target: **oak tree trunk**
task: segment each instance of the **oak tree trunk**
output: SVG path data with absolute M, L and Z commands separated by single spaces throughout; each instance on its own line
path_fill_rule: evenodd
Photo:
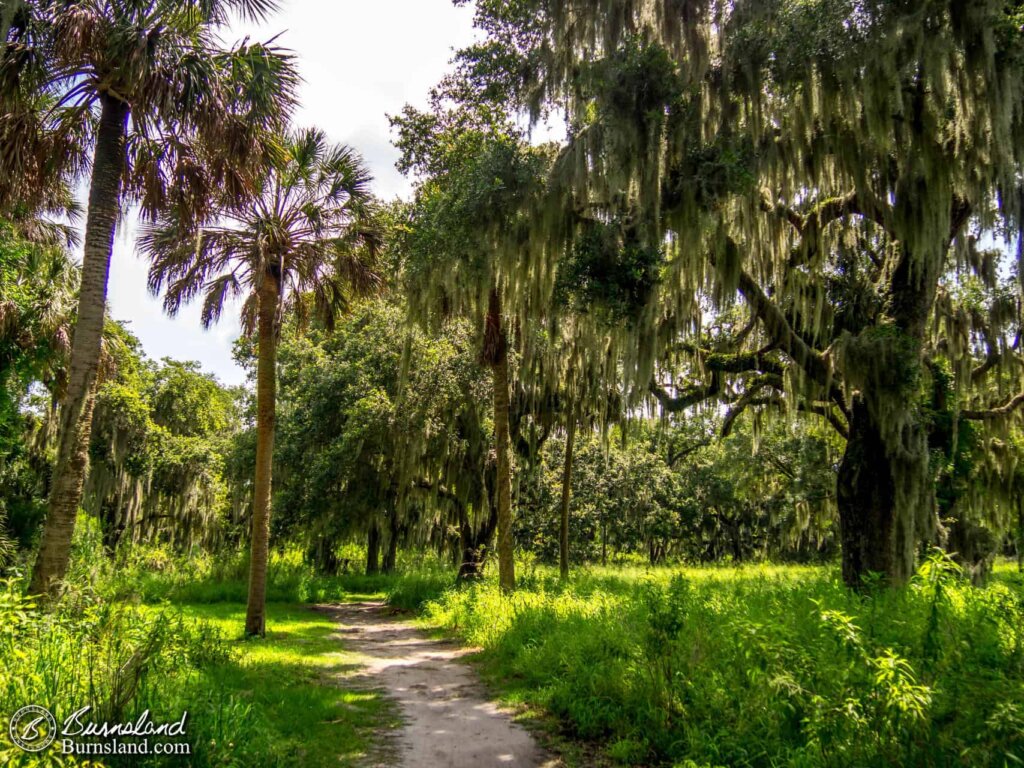
M 460 515 L 460 532 L 461 558 L 457 579 L 464 582 L 478 579 L 482 577 L 487 555 L 497 526 L 497 504 L 491 506 L 488 519 L 475 531 L 463 509 Z
M 337 556 L 334 550 L 334 543 L 332 539 L 321 536 L 307 549 L 306 558 L 309 563 L 313 565 L 317 573 L 329 575 L 338 575 L 342 566 L 342 562 Z
M 935 478 L 931 470 L 925 419 L 918 413 L 921 381 L 926 372 L 921 351 L 944 260 L 944 250 L 929 254 L 927 250 L 916 254 L 903 242 L 891 276 L 884 315 L 893 322 L 860 332 L 852 348 L 848 343 L 846 357 L 854 363 L 850 372 L 862 380 L 850 406 L 849 437 L 837 480 L 837 496 L 842 546 L 842 572 L 845 583 L 856 590 L 865 588 L 869 574 L 878 574 L 885 586 L 902 587 L 913 574 L 917 541 L 936 529 Z M 952 201 L 950 241 L 965 221 L 969 209 L 956 200 Z M 910 177 L 904 182 L 911 185 L 919 181 Z M 904 199 L 913 200 L 912 188 Z
M 898 476 L 892 458 L 888 455 L 879 426 L 874 421 L 864 400 L 859 395 L 854 398 L 849 426 L 849 436 L 837 477 L 837 497 L 842 547 L 842 575 L 845 583 L 853 589 L 864 589 L 869 574 L 878 574 L 890 586 L 898 586 L 906 582 L 913 573 L 915 540 L 913 517 L 897 515 Z
M 97 130 L 85 233 L 79 300 L 72 341 L 66 392 L 61 406 L 57 457 L 50 490 L 47 515 L 39 551 L 29 588 L 30 594 L 53 595 L 58 591 L 67 571 L 75 522 L 87 471 L 96 378 L 101 352 L 111 254 L 120 203 L 121 184 L 125 163 L 125 138 L 129 108 L 126 103 L 105 95 L 101 99 L 101 113 Z
M 374 575 L 380 572 L 380 533 L 378 525 L 375 521 L 371 526 L 368 533 L 367 546 L 366 575 Z
M 265 606 L 269 545 L 269 532 L 272 494 L 272 463 L 276 416 L 276 377 L 277 315 L 280 296 L 280 276 L 275 270 L 268 270 L 259 288 L 257 386 L 257 443 L 253 510 L 252 515 L 250 576 L 246 622 L 246 634 L 252 636 L 265 636 Z

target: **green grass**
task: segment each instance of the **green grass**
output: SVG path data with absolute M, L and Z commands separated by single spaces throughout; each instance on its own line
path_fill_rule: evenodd
M 500 594 L 493 573 L 475 586 L 457 588 L 452 571 L 430 557 L 410 557 L 399 575 L 317 577 L 293 550 L 273 557 L 266 639 L 242 640 L 245 556 L 185 558 L 155 547 L 125 552 L 116 564 L 94 554 L 102 549 L 80 537 L 70 593 L 54 613 L 38 613 L 25 602 L 19 581 L 0 582 L 0 701 L 48 705 L 59 718 L 84 702 L 131 718 L 148 708 L 157 722 L 175 719 L 188 708 L 192 766 L 354 765 L 385 740 L 379 735 L 396 724 L 396 712 L 383 696 L 346 677 L 355 667 L 328 619 L 302 603 L 384 596 L 396 607 L 418 611 L 422 624 L 481 648 L 480 672 L 502 698 L 541 722 L 570 765 L 731 766 L 1008 766 L 1024 762 L 1024 580 L 1011 563 L 999 563 L 989 587 L 973 589 L 947 559 L 932 557 L 907 589 L 859 596 L 841 586 L 836 568 L 794 566 L 577 568 L 565 584 L 551 567 L 517 563 L 518 591 L 511 597 Z M 33 764 L 0 743 L 0 763 Z M 149 758 L 143 765 L 181 764 Z
M 98 528 L 91 518 L 82 517 L 76 530 L 76 555 L 73 559 L 70 582 L 110 600 L 148 603 L 192 604 L 245 603 L 247 598 L 249 562 L 247 552 L 242 550 L 231 553 L 182 555 L 162 546 L 125 547 L 114 560 L 94 555 L 102 549 Z M 454 583 L 454 573 L 431 555 L 416 554 L 400 557 L 398 573 L 366 575 L 355 566 L 349 573 L 330 576 L 318 574 L 304 561 L 300 549 L 290 548 L 284 551 L 272 551 L 268 568 L 267 603 L 305 603 L 312 604 L 383 598 L 399 584 L 409 596 L 419 589 L 424 597 L 433 596 Z M 420 601 L 411 597 L 410 608 L 418 607 Z
M 191 620 L 200 620 L 218 629 L 237 651 L 233 663 L 213 666 L 204 672 L 204 690 L 217 691 L 242 704 L 249 717 L 258 717 L 261 747 L 247 750 L 254 760 L 239 765 L 268 764 L 287 766 L 351 766 L 380 743 L 379 731 L 394 726 L 394 706 L 377 691 L 359 689 L 343 679 L 358 668 L 355 658 L 344 651 L 333 620 L 304 606 L 269 605 L 266 639 L 242 640 L 245 611 L 244 605 L 219 604 L 211 605 L 186 605 L 175 607 Z
M 380 693 L 345 677 L 357 668 L 356 659 L 345 652 L 332 619 L 301 605 L 268 605 L 268 635 L 262 639 L 243 639 L 244 605 L 231 603 L 169 605 L 134 605 L 94 599 L 84 602 L 70 600 L 53 613 L 40 615 L 19 595 L 16 584 L 8 581 L 0 592 L 0 691 L 7 715 L 27 702 L 49 707 L 59 721 L 86 703 L 114 723 L 135 719 L 147 708 L 155 722 L 175 721 L 188 710 L 186 736 L 191 748 L 190 766 L 355 766 L 387 740 L 379 735 L 396 724 L 393 704 Z M 37 756 L 28 755 L 7 742 L 6 721 L 0 739 L 0 763 L 13 766 L 74 765 L 53 747 Z M 181 758 L 101 758 L 104 765 L 181 765 Z
M 503 596 L 492 579 L 468 589 L 449 589 L 423 606 L 422 622 L 483 649 L 479 657 L 481 672 L 508 703 L 524 706 L 551 724 L 577 764 L 593 765 L 595 745 L 605 760 L 618 764 L 723 766 L 1018 765 L 1024 758 L 1024 581 L 1008 567 L 1001 565 L 991 586 L 979 590 L 962 581 L 948 560 L 930 559 L 909 588 L 868 597 L 853 595 L 840 584 L 835 568 L 755 566 L 737 568 L 583 569 L 564 585 L 549 568 L 525 568 L 514 597 Z

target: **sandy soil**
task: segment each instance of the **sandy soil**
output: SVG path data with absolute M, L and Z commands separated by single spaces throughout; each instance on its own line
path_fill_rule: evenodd
M 459 658 L 470 652 L 451 643 L 431 638 L 409 623 L 393 619 L 381 603 L 364 602 L 317 607 L 336 619 L 347 649 L 360 655 L 365 666 L 358 674 L 360 683 L 383 690 L 400 705 L 403 724 L 397 734 L 395 765 L 411 768 L 485 768 L 491 766 L 514 768 L 552 767 L 561 764 L 541 749 L 530 734 L 489 700 L 474 671 Z

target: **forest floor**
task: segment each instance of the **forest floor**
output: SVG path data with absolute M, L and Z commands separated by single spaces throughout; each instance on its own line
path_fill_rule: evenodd
M 462 658 L 473 651 L 452 642 L 431 637 L 411 623 L 394 618 L 394 611 L 381 602 L 357 602 L 319 606 L 315 609 L 337 621 L 346 652 L 356 654 L 361 670 L 345 674 L 345 682 L 361 688 L 378 690 L 398 704 L 402 726 L 396 732 L 387 758 L 378 765 L 400 765 L 421 768 L 468 768 L 489 765 L 529 768 L 560 765 L 559 761 L 547 755 L 525 728 L 513 721 L 513 717 L 490 700 L 475 672 Z

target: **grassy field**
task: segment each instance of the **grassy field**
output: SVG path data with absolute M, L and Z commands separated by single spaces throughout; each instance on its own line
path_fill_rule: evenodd
M 399 605 L 421 604 L 423 622 L 481 648 L 479 659 L 485 677 L 507 700 L 539 714 L 563 742 L 597 745 L 606 760 L 617 764 L 707 766 L 1018 765 L 1024 757 L 1024 590 L 1020 576 L 1004 564 L 989 587 L 976 590 L 962 581 L 951 562 L 936 558 L 927 562 L 908 590 L 861 598 L 843 589 L 833 569 L 775 566 L 733 568 L 595 569 L 580 571 L 565 585 L 551 569 L 539 568 L 525 574 L 514 597 L 503 597 L 491 581 L 465 590 L 450 590 L 422 604 L 423 585 L 407 579 L 390 597 Z M 585 752 L 579 764 L 593 762 L 593 753 Z
M 76 562 L 76 589 L 56 613 L 41 616 L 28 608 L 12 580 L 0 592 L 0 691 L 4 701 L 48 704 L 59 717 L 76 701 L 127 717 L 149 708 L 156 719 L 171 719 L 187 708 L 194 766 L 354 765 L 385 741 L 379 734 L 396 725 L 396 712 L 380 694 L 344 678 L 357 660 L 346 653 L 329 620 L 308 608 L 309 603 L 383 597 L 399 608 L 415 611 L 424 625 L 479 648 L 478 668 L 499 697 L 540 721 L 571 765 L 734 766 L 1017 765 L 1024 759 L 1024 579 L 1005 563 L 987 588 L 970 587 L 952 563 L 938 556 L 927 561 L 907 590 L 859 597 L 842 587 L 835 568 L 779 565 L 693 568 L 581 567 L 563 584 L 553 568 L 521 562 L 518 592 L 504 597 L 491 577 L 469 587 L 455 588 L 452 573 L 429 558 L 408 559 L 399 575 L 316 577 L 294 552 L 273 558 L 267 639 L 242 641 L 245 559 L 177 558 L 151 548 L 114 564 L 85 557 Z M 33 765 L 22 752 L 7 751 L 4 757 Z
M 242 640 L 244 605 L 236 603 L 141 606 L 100 604 L 38 620 L 7 591 L 0 613 L 0 688 L 5 702 L 42 704 L 60 720 L 83 703 L 90 703 L 117 721 L 133 720 L 147 708 L 155 721 L 176 720 L 188 709 L 187 734 L 192 751 L 189 766 L 354 766 L 383 743 L 378 733 L 395 725 L 393 705 L 378 692 L 344 682 L 344 676 L 356 667 L 354 659 L 343 651 L 332 621 L 302 605 L 270 604 L 267 637 L 261 640 Z M 38 756 L 28 755 L 7 742 L 6 727 L 0 747 L 0 763 L 16 766 L 75 764 L 51 750 Z M 181 758 L 102 758 L 106 765 L 182 765 Z

